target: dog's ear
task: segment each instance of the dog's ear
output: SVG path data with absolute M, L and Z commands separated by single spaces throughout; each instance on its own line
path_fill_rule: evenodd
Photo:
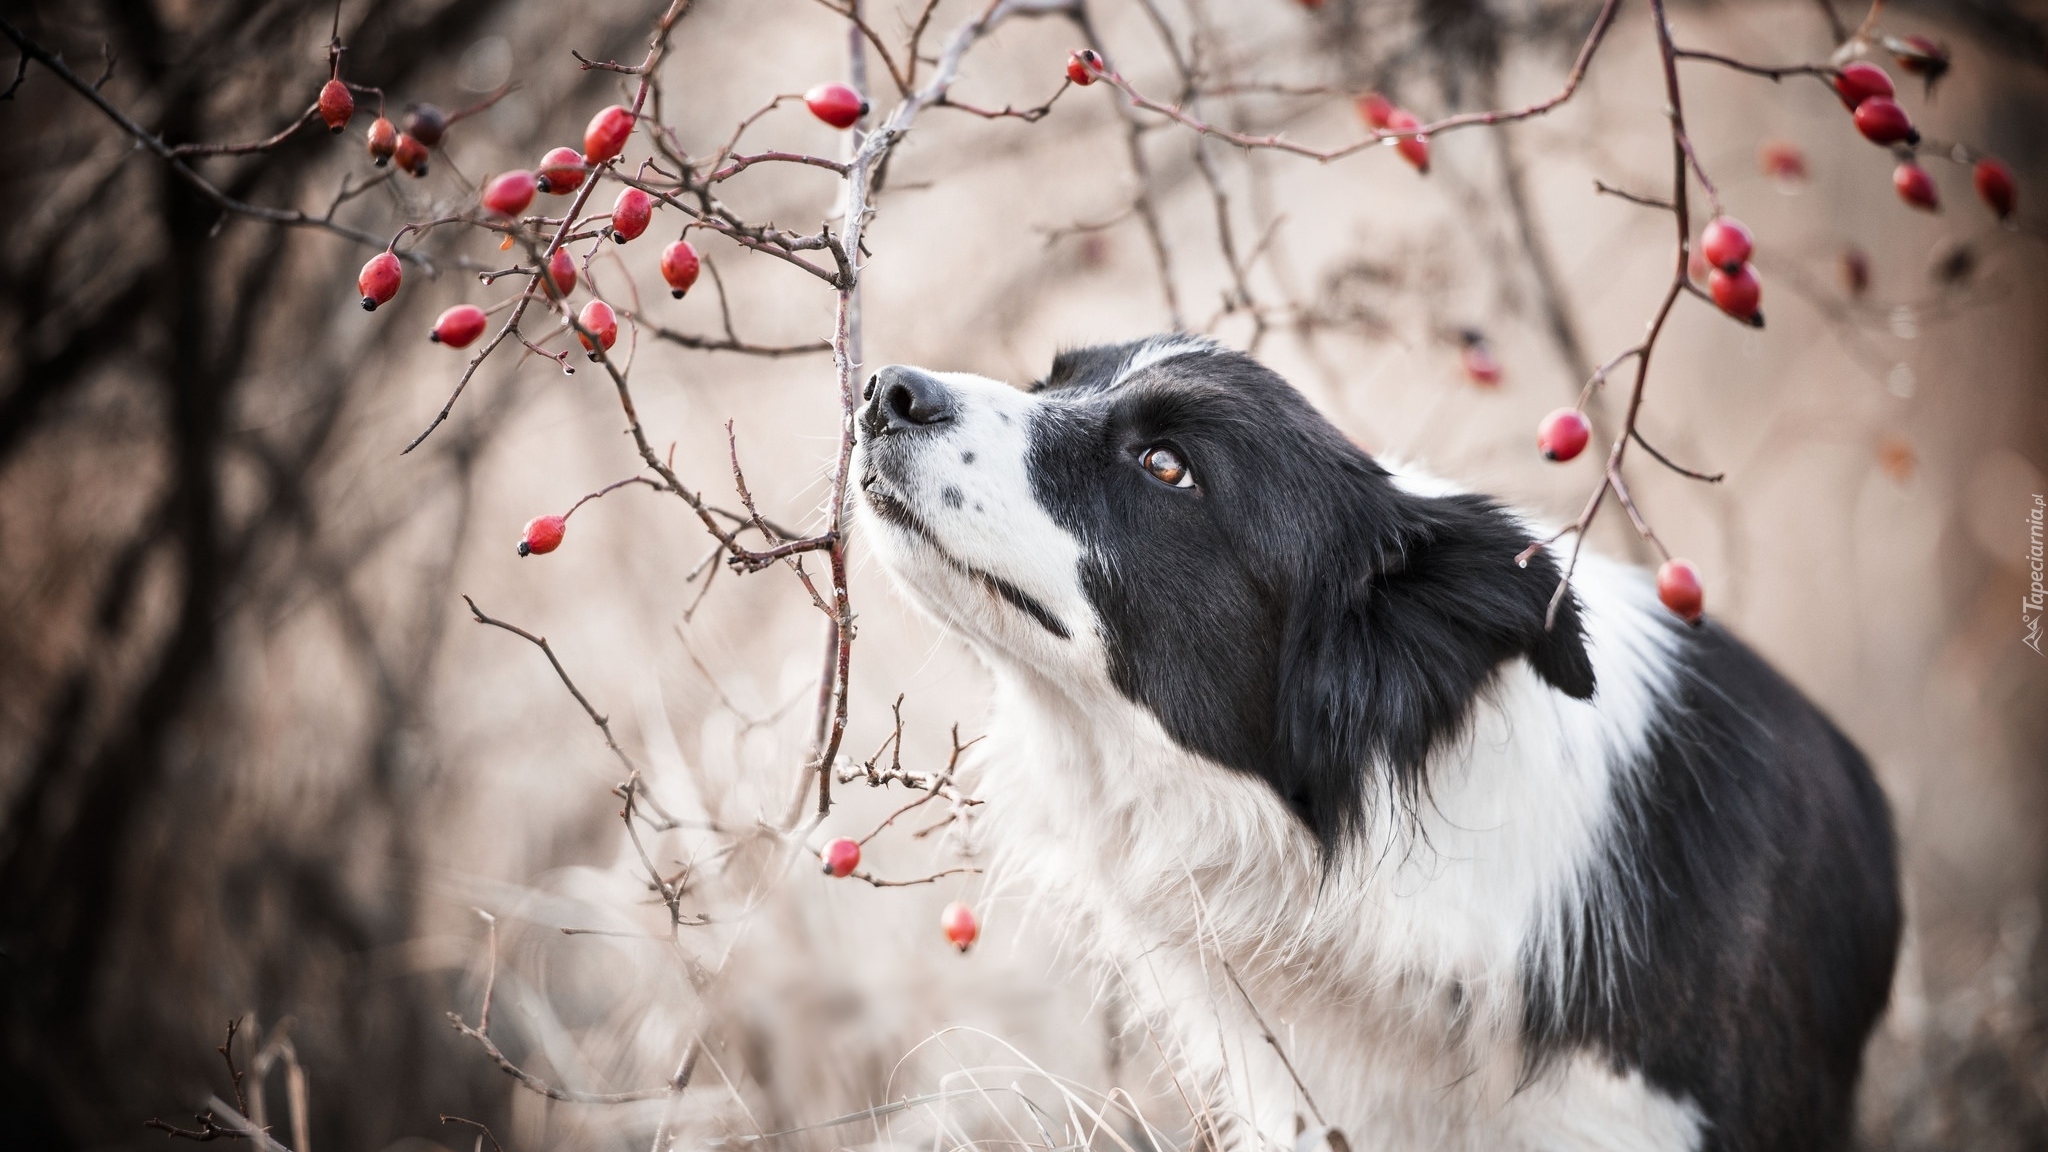
M 1591 698 L 1595 685 L 1574 596 L 1566 594 L 1550 628 L 1544 618 L 1561 573 L 1546 551 L 1521 568 L 1514 560 L 1530 541 L 1519 522 L 1482 497 L 1461 495 L 1433 499 L 1383 491 L 1363 512 L 1355 529 L 1325 543 L 1325 554 L 1302 559 L 1279 655 L 1274 758 L 1275 781 L 1329 852 L 1354 828 L 1370 799 L 1415 804 L 1427 791 L 1425 771 L 1431 750 L 1464 734 L 1476 699 L 1504 662 L 1522 656 L 1548 684 L 1577 699 Z M 1368 790 L 1384 783 L 1391 790 L 1370 798 Z

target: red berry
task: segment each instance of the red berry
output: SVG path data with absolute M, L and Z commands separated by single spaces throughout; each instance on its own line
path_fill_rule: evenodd
M 584 158 L 574 148 L 558 147 L 545 154 L 540 163 L 536 185 L 540 192 L 556 195 L 566 195 L 576 190 L 583 182 L 585 175 Z
M 1787 141 L 1770 141 L 1760 147 L 1758 158 L 1760 171 L 1767 176 L 1786 183 L 1794 183 L 1806 180 L 1808 173 L 1807 162 L 1803 152 L 1797 145 Z
M 399 259 L 388 249 L 371 258 L 363 267 L 359 275 L 358 286 L 364 309 L 370 312 L 392 299 L 399 289 L 402 278 L 402 269 Z
M 492 178 L 487 184 L 482 195 L 482 204 L 491 211 L 504 217 L 516 217 L 529 206 L 537 189 L 534 174 L 525 170 L 512 170 Z
M 533 519 L 526 524 L 517 552 L 522 557 L 532 554 L 546 554 L 558 548 L 564 537 L 566 525 L 565 517 L 558 515 L 543 515 Z
M 1461 334 L 1462 347 L 1460 355 L 1461 365 L 1470 379 L 1477 384 L 1490 387 L 1498 384 L 1502 375 L 1502 366 L 1482 334 L 1475 330 L 1469 330 Z
M 1665 562 L 1658 570 L 1656 580 L 1659 599 L 1670 611 L 1691 623 L 1696 623 L 1703 613 L 1703 585 L 1697 568 L 1688 560 L 1672 559 Z
M 1919 136 L 1906 112 L 1888 97 L 1871 96 L 1857 105 L 1853 118 L 1858 131 L 1874 143 L 1886 145 L 1898 142 L 1917 143 Z
M 1395 148 L 1419 173 L 1427 174 L 1429 167 L 1429 144 L 1426 136 L 1406 136 L 1395 140 Z M 1386 128 L 1396 131 L 1411 131 L 1419 125 L 1419 121 L 1408 110 L 1396 108 L 1388 117 Z
M 438 147 L 447 127 L 447 115 L 436 106 L 428 103 L 413 105 L 408 111 L 405 126 L 405 133 L 412 136 L 428 148 Z
M 1910 73 L 1921 76 L 1929 88 L 1944 75 L 1950 66 L 1950 51 L 1944 44 L 1917 34 L 1898 39 L 1886 37 L 1883 43 L 1900 67 Z
M 577 282 L 577 271 L 574 261 L 565 248 L 557 248 L 550 258 L 548 264 L 548 277 L 555 287 L 559 295 L 565 298 L 574 290 Z
M 1973 171 L 1974 183 L 1979 198 L 2002 219 L 2011 215 L 2016 208 L 2016 187 L 2011 169 L 1997 158 L 1986 156 L 1976 164 Z
M 391 121 L 380 116 L 372 124 L 367 133 L 367 143 L 368 151 L 376 166 L 383 167 L 390 161 L 396 149 L 398 141 L 398 133 Z
M 401 133 L 398 137 L 393 155 L 394 161 L 400 169 L 416 177 L 424 177 L 428 170 L 428 148 L 417 139 L 409 134 Z
M 630 110 L 618 105 L 613 105 L 600 110 L 588 124 L 584 139 L 584 158 L 591 165 L 601 164 L 620 155 L 634 127 L 635 119 Z
M 824 873 L 837 878 L 843 878 L 849 875 L 858 867 L 861 856 L 861 846 L 857 841 L 843 836 L 828 842 L 821 854 Z
M 1590 423 L 1580 411 L 1574 408 L 1560 408 L 1547 415 L 1538 426 L 1538 447 L 1546 459 L 1557 462 L 1569 461 L 1579 455 L 1589 442 L 1591 431 Z
M 1709 291 L 1714 302 L 1728 315 L 1757 327 L 1763 327 L 1763 318 L 1758 308 L 1761 292 L 1761 287 L 1752 267 L 1745 264 L 1732 273 L 1719 268 L 1712 269 L 1708 277 Z
M 653 198 L 643 190 L 630 186 L 622 190 L 615 203 L 611 217 L 611 231 L 616 242 L 624 243 L 639 237 L 648 227 L 653 206 Z
M 345 83 L 337 78 L 328 80 L 321 90 L 317 102 L 319 113 L 334 134 L 342 133 L 351 118 L 354 110 L 354 99 Z
M 1909 160 L 1902 163 L 1895 169 L 1893 181 L 1896 192 L 1903 201 L 1909 205 L 1929 212 L 1938 211 L 1939 205 L 1938 191 L 1930 175 L 1914 161 Z
M 397 129 L 391 126 L 391 121 L 378 117 L 370 123 L 369 140 L 371 147 L 371 162 L 382 168 L 391 161 L 391 154 L 397 151 Z
M 1397 109 L 1395 105 L 1385 96 L 1378 92 L 1370 92 L 1356 100 L 1356 111 L 1367 126 L 1376 130 L 1388 127 L 1392 116 Z
M 439 317 L 430 333 L 430 340 L 454 348 L 463 348 L 476 340 L 487 327 L 487 316 L 483 310 L 471 304 L 461 304 L 448 309 Z
M 584 306 L 579 315 L 579 321 L 582 327 L 595 336 L 603 349 L 608 350 L 615 344 L 618 333 L 617 319 L 612 308 L 602 300 L 592 299 Z M 589 337 L 579 331 L 578 339 L 590 353 L 591 360 L 598 360 L 598 345 L 593 343 Z
M 1873 97 L 1891 98 L 1894 94 L 1894 84 L 1882 68 L 1867 62 L 1857 61 L 1844 66 L 1835 79 L 1834 86 L 1845 106 L 1854 111 L 1867 99 Z
M 1103 67 L 1102 58 L 1092 49 L 1082 49 L 1072 52 L 1066 65 L 1066 74 L 1071 82 L 1078 86 L 1087 86 L 1093 84 Z
M 1733 273 L 1750 260 L 1753 249 L 1753 237 L 1745 226 L 1732 217 L 1720 216 L 1709 222 L 1702 233 L 1700 250 L 1712 265 Z
M 660 262 L 661 274 L 670 286 L 674 297 L 678 299 L 683 297 L 698 277 L 700 268 L 699 256 L 687 241 L 678 240 L 664 249 Z
M 835 128 L 844 129 L 853 126 L 868 110 L 867 103 L 850 87 L 837 83 L 827 83 L 812 88 L 804 96 L 805 104 L 816 117 Z
M 963 902 L 956 901 L 951 903 L 942 911 L 940 923 L 947 940 L 964 953 L 975 943 L 979 932 L 978 921 L 972 909 Z

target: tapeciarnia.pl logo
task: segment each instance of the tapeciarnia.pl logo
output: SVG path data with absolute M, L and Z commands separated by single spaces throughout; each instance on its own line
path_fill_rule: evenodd
M 2030 547 L 2028 553 L 2031 581 L 2028 593 L 2023 600 L 2022 620 L 2025 631 L 2023 643 L 2040 655 L 2045 655 L 2042 647 L 2043 617 L 2044 609 L 2048 609 L 2048 590 L 2044 588 L 2044 538 L 2044 495 L 2035 493 L 2028 518 Z

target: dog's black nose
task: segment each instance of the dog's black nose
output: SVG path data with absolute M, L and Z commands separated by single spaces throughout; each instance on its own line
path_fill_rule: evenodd
M 881 369 L 872 377 L 868 391 L 870 398 L 863 415 L 865 430 L 872 434 L 898 433 L 943 423 L 953 418 L 954 404 L 952 394 L 941 381 L 915 367 L 892 365 Z

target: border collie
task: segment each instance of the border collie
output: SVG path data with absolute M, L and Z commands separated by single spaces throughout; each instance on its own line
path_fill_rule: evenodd
M 1389 469 L 1352 444 L 1273 371 L 1207 340 L 1171 336 L 1063 353 L 1028 391 L 976 376 L 891 366 L 872 375 L 858 420 L 862 523 L 880 560 L 912 601 L 970 641 L 994 673 L 996 700 L 976 780 L 998 870 L 1028 874 L 1128 993 L 1169 1052 L 1204 1139 L 1237 1149 L 1293 1148 L 1306 1116 L 1340 1129 L 1359 1149 L 1827 1150 L 1849 1146 L 1862 1046 L 1888 999 L 1901 918 L 1888 807 L 1861 754 L 1794 688 L 1713 620 L 1689 627 L 1661 607 L 1643 573 L 1587 554 L 1551 627 L 1544 618 L 1561 569 L 1546 552 L 1516 566 L 1537 528 L 1491 500 Z

